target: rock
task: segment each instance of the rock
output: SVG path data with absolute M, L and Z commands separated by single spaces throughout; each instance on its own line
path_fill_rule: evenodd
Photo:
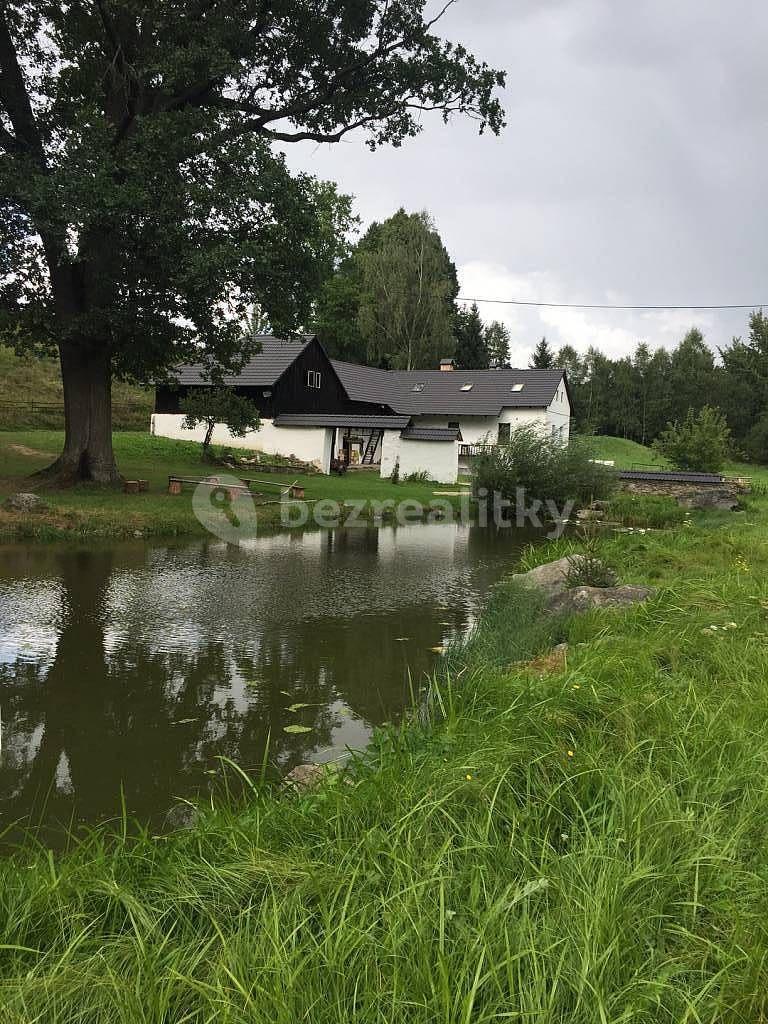
M 577 511 L 576 514 L 576 518 L 581 521 L 592 521 L 604 519 L 605 513 L 603 510 L 594 508 L 585 508 Z
M 174 830 L 190 829 L 196 826 L 200 817 L 200 811 L 194 806 L 187 803 L 179 803 L 170 808 L 166 815 L 164 824 L 167 829 Z
M 524 584 L 532 586 L 549 596 L 557 595 L 566 589 L 566 577 L 572 565 L 577 564 L 583 556 L 577 555 L 563 557 L 555 561 L 541 565 L 527 572 L 513 575 L 512 579 Z
M 566 666 L 568 647 L 568 643 L 562 643 L 557 645 L 549 652 L 530 661 L 517 663 L 516 667 L 528 670 L 539 676 L 543 676 L 557 672 L 562 671 Z
M 686 508 L 700 510 L 713 509 L 727 511 L 736 511 L 741 507 L 737 489 L 725 487 L 697 490 L 678 497 L 678 505 Z
M 576 613 L 598 608 L 620 608 L 644 602 L 656 594 L 655 588 L 635 585 L 621 585 L 621 586 L 601 588 L 585 586 L 566 589 L 552 597 L 548 605 L 548 610 L 553 613 Z
M 33 493 L 19 492 L 8 497 L 3 504 L 3 508 L 9 511 L 27 513 L 42 512 L 47 510 L 49 506 L 42 498 Z
M 305 792 L 314 788 L 321 783 L 326 773 L 326 768 L 323 764 L 303 763 L 293 768 L 285 777 L 282 784 L 286 789 L 292 789 L 297 792 Z

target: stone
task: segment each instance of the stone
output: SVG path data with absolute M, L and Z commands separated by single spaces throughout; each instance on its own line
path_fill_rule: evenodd
M 738 493 L 735 489 L 724 487 L 724 488 L 696 490 L 678 497 L 678 505 L 685 508 L 697 510 L 706 510 L 711 509 L 727 511 L 736 511 L 741 507 Z
M 305 792 L 314 788 L 321 783 L 326 773 L 326 768 L 323 764 L 303 763 L 293 768 L 284 778 L 282 783 L 283 787 L 299 792 Z
M 19 492 L 8 497 L 3 504 L 3 508 L 9 511 L 28 513 L 42 512 L 47 510 L 49 506 L 42 498 L 33 493 Z
M 179 803 L 170 808 L 166 814 L 164 823 L 166 828 L 172 830 L 192 829 L 196 826 L 200 818 L 200 812 L 194 805 L 186 803 Z
M 593 587 L 585 586 L 566 589 L 552 597 L 548 604 L 548 610 L 553 613 L 578 613 L 597 608 L 621 608 L 644 602 L 655 595 L 656 590 L 650 587 L 635 585 L 622 585 L 613 587 Z
M 517 663 L 515 667 L 523 668 L 539 676 L 544 676 L 564 670 L 566 667 L 568 647 L 568 643 L 562 643 L 557 645 L 549 652 L 530 661 Z
M 571 566 L 578 563 L 583 556 L 577 555 L 563 557 L 555 561 L 538 566 L 526 572 L 513 575 L 512 579 L 520 583 L 534 587 L 550 597 L 556 595 L 566 590 L 566 579 Z

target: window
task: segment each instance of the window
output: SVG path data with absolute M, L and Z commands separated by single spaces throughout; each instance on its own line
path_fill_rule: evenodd
M 460 425 L 459 421 L 449 421 L 448 424 L 448 428 L 451 429 L 456 429 L 456 430 L 460 429 Z
M 311 388 L 320 389 L 321 387 L 321 378 L 322 376 L 320 371 L 311 370 L 307 372 L 307 387 Z
M 424 383 L 418 383 L 413 386 L 412 391 L 418 393 L 423 392 L 425 385 Z
M 510 443 L 511 431 L 511 425 L 508 423 L 500 423 L 498 426 L 498 444 L 502 445 Z
M 524 387 L 524 383 L 514 383 L 511 388 L 511 392 L 518 393 L 522 391 Z
M 473 388 L 473 384 L 471 383 L 467 383 L 462 385 L 460 390 L 463 392 L 468 392 L 472 390 Z

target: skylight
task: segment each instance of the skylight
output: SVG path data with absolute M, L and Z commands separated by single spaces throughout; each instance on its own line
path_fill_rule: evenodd
M 511 392 L 518 393 L 522 391 L 524 387 L 524 383 L 514 383 L 511 388 Z
M 417 383 L 412 388 L 413 392 L 423 392 L 425 385 L 424 383 Z
M 460 390 L 463 392 L 468 392 L 472 390 L 473 388 L 473 383 L 467 383 L 462 385 Z

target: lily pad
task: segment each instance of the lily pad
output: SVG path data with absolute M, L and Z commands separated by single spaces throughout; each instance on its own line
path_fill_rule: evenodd
M 309 727 L 300 725 L 291 725 L 283 727 L 283 732 L 290 734 L 303 734 L 311 732 L 313 730 Z
M 310 704 L 304 703 L 295 703 L 287 707 L 287 711 L 291 713 L 295 713 L 302 709 L 312 706 Z

